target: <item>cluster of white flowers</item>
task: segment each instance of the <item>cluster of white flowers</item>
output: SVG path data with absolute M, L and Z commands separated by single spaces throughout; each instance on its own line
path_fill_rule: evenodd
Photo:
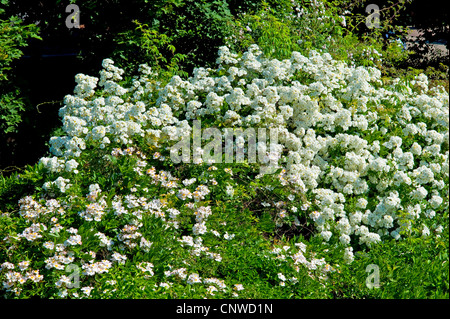
M 87 205 L 85 210 L 79 212 L 80 216 L 87 221 L 101 221 L 101 219 L 105 212 L 104 210 L 104 206 L 98 203 L 92 203 Z
M 189 276 L 187 280 L 187 283 L 191 285 L 196 283 L 200 283 L 202 282 L 200 277 L 197 273 L 193 273 L 190 275 Z
M 40 223 L 33 223 L 31 226 L 26 228 L 20 233 L 18 235 L 19 238 L 24 238 L 29 241 L 34 241 L 37 239 L 42 238 L 42 234 L 41 233 L 46 230 L 47 230 L 47 228 L 44 224 Z
M 64 242 L 65 246 L 69 246 L 80 245 L 82 244 L 82 239 L 80 235 L 72 235 Z
M 107 273 L 112 266 L 112 263 L 108 260 L 104 260 L 100 261 L 91 263 L 86 263 L 82 265 L 83 273 L 81 274 L 89 276 L 93 276 L 97 274 Z
M 126 255 L 121 254 L 117 252 L 114 252 L 112 255 L 111 259 L 116 262 L 120 264 L 125 264 L 125 261 L 128 259 Z
M 168 277 L 174 276 L 183 280 L 186 279 L 187 275 L 186 272 L 186 268 L 178 268 L 180 269 L 169 270 L 165 272 L 165 276 Z M 193 278 L 190 277 L 193 275 L 189 276 L 188 281 Z
M 100 246 L 103 247 L 107 247 L 109 251 L 110 250 L 114 243 L 114 241 L 106 236 L 106 235 L 100 232 L 98 232 L 94 235 L 100 240 Z
M 29 281 L 36 283 L 43 281 L 44 276 L 39 273 L 39 270 L 30 270 L 26 271 L 30 265 L 30 261 L 22 261 L 17 264 L 18 272 L 13 270 L 17 268 L 13 263 L 5 262 L 0 265 L 0 273 L 4 271 L 4 277 L 5 279 L 2 283 L 3 288 L 7 291 L 11 291 L 17 295 L 19 295 L 23 289 L 22 287 Z
M 55 186 L 61 193 L 65 193 L 67 189 L 71 187 L 70 180 L 68 179 L 66 179 L 60 176 L 55 181 L 51 181 L 45 182 L 42 187 L 43 189 L 48 191 L 51 192 L 51 191 Z
M 54 268 L 60 270 L 66 269 L 64 265 L 67 265 L 73 262 L 74 260 L 73 252 L 68 252 L 64 250 L 63 250 L 58 253 L 60 254 L 55 254 L 54 256 L 50 257 L 45 260 L 46 265 L 45 267 L 46 269 L 50 269 Z
M 226 190 L 226 194 L 231 197 L 233 197 L 234 193 L 234 190 L 233 186 L 229 185 L 227 185 Z
M 145 276 L 152 276 L 154 275 L 153 267 L 155 266 L 152 263 L 148 262 L 140 262 L 136 267 L 141 270 L 145 273 L 147 273 L 149 274 Z M 145 277 L 147 278 L 149 277 Z
M 211 277 L 213 278 L 207 278 L 203 279 L 203 283 L 211 286 L 208 286 L 207 291 L 209 294 L 214 295 L 214 292 L 218 292 L 220 290 L 219 289 L 223 292 L 225 291 L 227 287 L 224 281 L 216 278 Z
M 141 233 L 137 231 L 140 226 L 141 228 L 142 224 L 137 224 L 139 225 L 125 225 L 117 236 L 118 240 L 130 248 L 134 248 L 138 246 L 138 244 L 140 248 L 146 252 L 148 252 L 153 243 L 144 238 Z
M 60 204 L 57 200 L 53 199 L 46 200 L 44 205 L 35 200 L 30 196 L 25 196 L 19 200 L 19 214 L 24 218 L 29 221 L 36 221 L 39 217 L 47 215 L 52 213 L 56 213 L 63 214 L 64 211 Z

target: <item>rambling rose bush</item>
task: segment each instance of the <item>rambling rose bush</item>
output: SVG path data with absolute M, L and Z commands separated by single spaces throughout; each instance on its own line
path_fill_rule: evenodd
M 307 220 L 314 225 L 314 235 L 340 256 L 337 261 L 310 254 L 304 241 L 291 246 L 265 247 L 264 258 L 285 264 L 285 273 L 272 274 L 282 287 L 294 285 L 304 272 L 319 271 L 319 280 L 338 266 L 336 261 L 352 262 L 356 250 L 393 238 L 439 234 L 444 226 L 435 223 L 435 216 L 448 209 L 449 149 L 448 93 L 441 87 L 428 89 L 427 77 L 421 75 L 409 83 L 398 79 L 383 84 L 378 68 L 370 67 L 353 67 L 312 50 L 308 57 L 294 51 L 287 60 L 267 59 L 255 44 L 242 55 L 233 54 L 226 46 L 219 49 L 218 69 L 196 68 L 190 78 L 173 77 L 163 85 L 147 65 L 141 65 L 139 77 L 123 82 L 123 72 L 109 59 L 104 60 L 100 78 L 77 74 L 74 94 L 65 97 L 65 105 L 60 110 L 64 135 L 50 138 L 50 156 L 39 160 L 47 175 L 45 184 L 32 195 L 19 200 L 20 227 L 6 239 L 14 247 L 34 251 L 27 258 L 33 272 L 21 272 L 18 257 L 4 259 L 0 275 L 5 289 L 19 295 L 30 281 L 52 283 L 40 289 L 51 295 L 79 297 L 63 271 L 68 264 L 78 264 L 85 277 L 81 296 L 114 295 L 114 274 L 131 264 L 138 278 L 149 280 L 143 288 L 158 292 L 171 285 L 204 285 L 205 295 L 239 296 L 229 287 L 238 283 L 228 278 L 213 278 L 197 264 L 197 258 L 215 263 L 226 263 L 229 244 L 243 238 L 236 235 L 241 229 L 232 219 L 240 215 L 224 215 L 220 201 L 237 206 L 254 200 L 254 211 L 267 211 L 277 228 L 296 227 L 301 232 L 301 220 Z M 278 141 L 268 147 L 259 141 L 256 147 L 279 164 L 275 174 L 258 174 L 258 168 L 265 163 L 213 163 L 192 159 L 191 163 L 174 164 L 170 157 L 170 149 L 185 136 L 192 136 L 194 119 L 201 120 L 202 127 L 233 128 L 268 128 L 278 135 Z M 173 266 L 159 254 L 168 249 L 181 262 Z

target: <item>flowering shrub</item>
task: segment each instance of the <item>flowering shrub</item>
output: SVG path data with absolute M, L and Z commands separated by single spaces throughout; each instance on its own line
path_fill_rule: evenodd
M 218 69 L 196 68 L 186 81 L 175 75 L 164 85 L 147 65 L 141 65 L 139 77 L 123 81 L 123 71 L 106 58 L 99 78 L 78 74 L 73 95 L 67 95 L 61 112 L 64 135 L 50 138 L 50 156 L 41 158 L 39 167 L 46 180 L 34 193 L 19 200 L 18 212 L 3 213 L 2 218 L 15 226 L 1 231 L 5 242 L 0 275 L 5 292 L 21 296 L 38 295 L 46 297 L 155 297 L 169 290 L 172 297 L 204 296 L 227 297 L 249 297 L 243 278 L 263 278 L 276 288 L 278 298 L 299 294 L 303 287 L 326 282 L 327 274 L 339 268 L 339 263 L 352 263 L 355 252 L 393 238 L 439 235 L 448 224 L 437 224 L 448 208 L 449 146 L 448 94 L 441 86 L 429 90 L 426 75 L 409 82 L 396 79 L 384 84 L 377 68 L 351 66 L 313 50 L 307 57 L 296 51 L 286 60 L 267 59 L 257 45 L 251 45 L 243 55 L 234 54 L 226 47 L 219 48 Z M 194 134 L 191 120 L 201 120 L 204 127 L 231 128 L 269 128 L 278 135 L 278 141 L 267 148 L 259 141 L 256 146 L 279 164 L 274 174 L 259 174 L 261 163 L 212 163 L 201 159 L 187 163 L 173 163 L 170 149 L 184 137 Z M 284 228 L 297 234 L 292 241 L 280 240 L 281 235 L 270 242 L 261 235 L 282 234 Z M 75 287 L 67 265 L 79 270 L 79 286 Z M 309 231 L 313 233 L 312 241 L 323 241 L 313 252 L 308 246 Z M 250 258 L 247 251 L 251 248 L 259 253 Z

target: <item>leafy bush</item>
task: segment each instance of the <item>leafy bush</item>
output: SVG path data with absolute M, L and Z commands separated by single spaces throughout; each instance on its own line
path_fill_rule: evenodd
M 448 246 L 433 236 L 442 233 L 448 238 L 448 93 L 440 86 L 429 89 L 427 76 L 421 74 L 409 80 L 395 79 L 382 83 L 380 70 L 374 67 L 352 66 L 332 58 L 329 54 L 310 51 L 308 57 L 294 51 L 289 59 L 279 60 L 266 57 L 257 45 L 251 45 L 243 55 L 232 53 L 226 46 L 220 47 L 217 68 L 196 68 L 187 80 L 176 76 L 165 82 L 147 65 L 141 65 L 139 75 L 130 79 L 109 59 L 105 59 L 98 78 L 78 73 L 74 93 L 65 97 L 65 105 L 60 110 L 63 134 L 50 138 L 50 154 L 25 175 L 34 189 L 26 195 L 23 188 L 18 203 L 2 203 L 0 226 L 3 293 L 6 297 L 137 298 L 296 298 L 341 296 L 328 285 L 349 274 L 351 265 L 367 261 L 356 252 L 369 252 L 383 270 L 392 265 L 380 259 L 381 245 L 401 244 L 416 240 L 421 246 L 430 244 L 417 238 L 429 238 L 438 251 Z M 251 146 L 238 138 L 234 139 L 233 150 L 244 149 L 245 161 L 229 163 L 222 152 L 217 162 L 211 162 L 195 148 L 180 163 L 171 150 L 187 136 L 195 141 L 196 132 L 193 120 L 201 120 L 202 128 L 216 128 L 220 135 L 220 145 L 229 137 L 226 128 L 269 129 L 280 137 L 268 147 L 262 141 L 258 145 L 259 160 L 253 163 L 248 156 Z M 9 180 L 4 182 L 0 194 L 8 194 L 18 182 Z M 443 271 L 439 263 L 432 261 L 434 275 Z M 445 286 L 439 285 L 439 296 L 445 293 Z M 426 252 L 420 260 L 432 260 Z M 268 166 L 276 171 L 260 171 Z
M 4 10 L 0 7 L 0 131 L 1 135 L 7 133 L 17 131 L 17 125 L 22 121 L 21 114 L 25 109 L 26 101 L 20 96 L 20 91 L 14 80 L 14 69 L 13 62 L 21 57 L 23 54 L 20 48 L 27 46 L 27 40 L 31 38 L 41 39 L 38 35 L 38 27 L 34 25 L 24 25 L 19 17 L 13 16 L 4 19 Z M 2 0 L 2 4 L 8 3 Z
M 361 253 L 356 256 L 355 262 L 349 265 L 342 265 L 340 272 L 331 274 L 328 283 L 330 294 L 336 298 L 346 298 L 413 299 L 449 299 L 448 231 L 435 236 L 424 238 L 408 238 L 403 241 L 389 241 L 373 247 L 370 251 Z M 378 287 L 370 287 L 371 281 L 367 279 L 370 274 L 366 270 L 369 265 L 377 265 L 380 277 Z M 438 218 L 443 221 L 448 217 L 448 213 Z
M 232 17 L 227 0 L 204 1 L 185 0 L 181 5 L 161 16 L 156 25 L 162 33 L 166 34 L 173 39 L 173 44 L 177 51 L 187 57 L 182 65 L 190 72 L 194 68 L 199 65 L 213 65 L 215 58 L 215 53 L 220 46 L 223 45 L 223 40 L 229 33 L 228 22 Z
M 347 1 L 335 1 L 331 2 L 317 1 L 289 1 L 287 5 L 283 2 L 265 6 L 253 14 L 243 13 L 237 16 L 231 24 L 234 32 L 227 40 L 226 44 L 238 53 L 251 44 L 258 44 L 266 55 L 279 59 L 288 58 L 291 51 L 295 50 L 307 55 L 311 49 L 327 52 L 335 58 L 353 65 L 376 66 L 387 76 L 391 75 L 392 68 L 397 67 L 406 61 L 410 52 L 405 50 L 398 42 L 384 42 L 384 33 L 393 28 L 385 23 L 378 29 L 373 29 L 368 32 L 360 33 L 361 24 L 365 24 L 367 15 L 359 14 L 349 10 L 355 10 L 355 5 Z M 394 4 L 393 9 L 398 8 Z
M 115 51 L 113 55 L 118 57 L 126 66 L 125 70 L 133 70 L 133 68 L 140 64 L 140 61 L 148 61 L 151 67 L 159 72 L 164 73 L 161 77 L 169 78 L 174 75 L 187 76 L 186 72 L 180 69 L 181 62 L 186 58 L 185 54 L 175 53 L 175 47 L 171 43 L 174 41 L 166 35 L 162 34 L 155 30 L 149 29 L 148 25 L 135 21 L 137 30 L 127 31 L 119 35 L 116 41 L 120 46 Z M 169 54 L 171 54 L 170 61 L 168 59 Z M 131 56 L 129 52 L 135 52 Z

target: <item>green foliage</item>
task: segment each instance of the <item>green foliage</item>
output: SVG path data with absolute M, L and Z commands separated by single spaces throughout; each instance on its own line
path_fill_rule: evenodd
M 172 42 L 173 40 L 164 34 L 160 34 L 157 30 L 149 29 L 148 24 L 143 24 L 137 21 L 133 21 L 137 26 L 135 30 L 127 31 L 119 34 L 116 41 L 119 46 L 117 50 L 113 53 L 112 58 L 117 60 L 122 64 L 126 66 L 125 70 L 130 70 L 137 69 L 136 67 L 144 61 L 163 77 L 169 78 L 173 75 L 187 76 L 187 72 L 183 71 L 180 67 L 187 55 L 175 53 L 175 48 Z M 129 52 L 133 52 L 132 56 Z
M 25 25 L 19 17 L 14 16 L 4 19 L 4 10 L 0 8 L 0 81 L 4 81 L 8 79 L 8 74 L 10 74 L 12 69 L 11 65 L 13 61 L 19 59 L 23 54 L 20 48 L 27 46 L 27 40 L 31 38 L 41 39 L 38 35 L 38 28 L 35 24 Z
M 28 166 L 22 169 L 16 168 L 12 174 L 7 177 L 4 176 L 5 170 L 0 171 L 0 211 L 4 212 L 9 211 L 15 211 L 15 207 L 18 200 L 26 194 L 33 190 L 37 186 L 42 184 L 43 178 L 43 167 L 40 165 L 36 165 L 32 166 Z
M 423 238 L 410 238 L 400 241 L 393 240 L 375 246 L 367 252 L 360 252 L 351 265 L 342 265 L 339 271 L 331 274 L 328 288 L 332 296 L 336 298 L 348 298 L 357 299 L 366 298 L 389 299 L 449 299 L 449 242 L 448 225 L 440 237 L 431 236 Z M 366 271 L 368 265 L 377 265 L 379 270 L 379 287 L 367 287 L 366 280 L 372 283 L 371 278 L 367 279 L 370 273 Z
M 268 3 L 264 2 L 259 10 L 253 14 L 238 14 L 230 24 L 233 32 L 227 39 L 227 44 L 236 51 L 241 51 L 253 43 L 258 44 L 266 55 L 279 59 L 289 58 L 289 52 L 294 50 L 306 54 L 311 49 L 328 52 L 336 59 L 342 60 L 352 65 L 375 66 L 381 69 L 383 73 L 387 75 L 394 69 L 406 61 L 410 52 L 403 49 L 402 45 L 395 41 L 386 43 L 383 38 L 384 34 L 392 29 L 385 20 L 381 27 L 368 30 L 365 25 L 367 14 L 348 11 L 359 8 L 356 4 L 343 0 L 321 2 L 305 1 L 275 1 Z M 383 12 L 393 14 L 397 17 L 404 5 L 396 5 Z M 405 28 L 393 28 L 401 36 L 406 33 Z M 364 26 L 364 33 L 359 30 Z
M 23 54 L 21 48 L 27 46 L 27 41 L 31 38 L 41 39 L 38 35 L 38 28 L 35 24 L 24 25 L 21 19 L 15 16 L 8 17 L 4 20 L 4 9 L 0 9 L 0 133 L 2 134 L 17 131 L 17 126 L 22 120 L 21 114 L 25 109 L 25 101 L 20 97 L 20 92 L 14 81 L 14 69 L 13 62 L 19 59 Z
M 158 22 L 160 32 L 167 34 L 173 39 L 173 44 L 179 52 L 186 55 L 186 60 L 184 64 L 188 71 L 199 65 L 213 65 L 216 57 L 214 53 L 224 43 L 224 39 L 230 32 L 228 22 L 231 21 L 232 17 L 227 1 L 223 0 L 208 1 L 204 0 L 200 1 L 190 0 L 185 0 L 182 6 L 177 7 L 172 11 L 162 16 Z
M 300 50 L 295 41 L 296 38 L 292 31 L 292 26 L 287 22 L 285 22 L 266 9 L 263 10 L 253 15 L 246 15 L 232 23 L 234 32 L 228 40 L 228 44 L 236 51 L 242 51 L 252 43 L 257 43 L 261 48 L 265 55 L 280 59 L 288 57 L 293 50 Z
M 7 92 L 3 94 L 0 94 L 0 106 L 1 104 L 0 113 L 0 130 L 4 133 L 8 133 L 16 131 L 17 126 L 22 120 L 21 114 L 25 109 L 25 105 L 19 95 L 19 91 L 17 88 L 15 92 Z

